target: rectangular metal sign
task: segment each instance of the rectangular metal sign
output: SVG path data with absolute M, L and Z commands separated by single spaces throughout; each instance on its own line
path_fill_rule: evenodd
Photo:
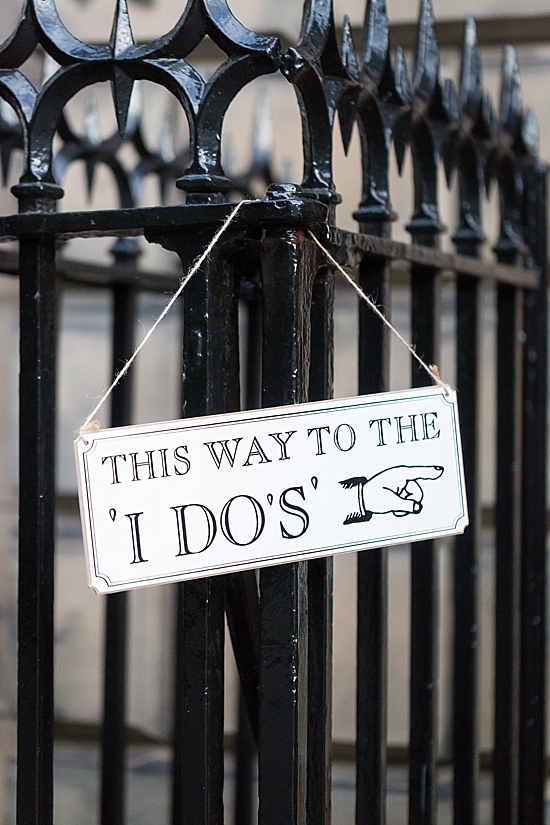
M 100 594 L 307 559 L 343 552 L 463 533 L 468 521 L 457 407 L 455 393 L 437 387 L 90 432 L 76 441 L 79 494 L 90 586 Z

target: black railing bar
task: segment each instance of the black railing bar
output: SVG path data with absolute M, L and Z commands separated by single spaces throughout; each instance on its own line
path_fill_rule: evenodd
M 365 253 L 435 268 L 441 271 L 446 270 L 479 278 L 486 278 L 500 282 L 532 289 L 538 288 L 539 282 L 538 271 L 510 265 L 488 262 L 462 255 L 450 253 L 420 245 L 414 245 L 370 235 L 349 232 L 332 226 L 329 230 L 329 243 L 337 249 L 340 261 L 351 266 L 357 265 Z M 342 254 L 347 257 L 342 261 Z
M 234 203 L 215 203 L 211 204 L 180 204 L 172 206 L 66 212 L 23 212 L 0 218 L 0 242 L 11 241 L 28 236 L 54 235 L 59 239 L 69 239 L 73 237 L 116 237 L 148 235 L 149 231 L 166 231 L 170 229 L 182 229 L 188 225 L 195 234 L 198 226 L 211 225 L 216 228 L 234 209 Z M 244 204 L 235 221 L 235 225 L 248 226 L 255 223 L 268 225 L 281 222 L 291 223 L 325 224 L 327 216 L 327 208 L 323 203 L 309 199 L 287 199 L 283 201 L 259 200 Z
M 180 284 L 181 274 L 176 271 L 171 273 L 137 269 L 115 264 L 97 264 L 77 259 L 56 257 L 56 275 L 66 283 L 85 286 L 110 287 L 118 285 L 132 285 L 141 290 L 157 292 L 172 291 Z M 17 277 L 19 273 L 19 258 L 17 250 L 0 250 L 0 274 Z
M 408 245 L 400 242 L 377 238 L 373 236 L 348 233 L 338 229 L 330 231 L 331 244 L 344 248 L 347 258 L 343 263 L 352 266 L 357 265 L 364 253 L 384 256 L 392 260 L 392 276 L 398 276 L 413 263 L 425 263 L 439 268 L 443 276 L 448 272 L 483 278 L 529 289 L 537 289 L 539 284 L 538 271 L 504 264 L 498 264 L 429 249 L 425 247 Z M 143 290 L 161 292 L 178 287 L 180 277 L 177 273 L 171 274 L 142 270 L 126 270 L 115 265 L 100 265 L 74 259 L 58 258 L 56 262 L 57 275 L 67 281 L 87 285 L 104 287 L 119 284 L 130 283 Z M 16 251 L 0 249 L 0 274 L 15 276 L 19 275 L 18 256 Z M 345 236 L 352 236 L 352 241 L 349 245 Z

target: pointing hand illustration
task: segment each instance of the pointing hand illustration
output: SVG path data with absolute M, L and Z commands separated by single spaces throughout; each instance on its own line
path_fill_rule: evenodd
M 348 515 L 344 522 L 345 525 L 370 520 L 374 514 L 392 514 L 398 518 L 422 512 L 424 492 L 419 482 L 438 480 L 444 472 L 444 468 L 440 466 L 409 466 L 401 465 L 381 471 L 369 479 L 364 476 L 348 478 L 339 482 L 345 490 L 357 487 L 359 511 Z

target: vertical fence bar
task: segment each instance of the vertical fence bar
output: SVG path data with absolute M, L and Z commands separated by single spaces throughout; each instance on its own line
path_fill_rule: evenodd
M 498 287 L 497 425 L 496 566 L 495 695 L 494 772 L 494 825 L 517 825 L 518 688 L 519 648 L 520 510 L 521 368 L 522 293 L 519 289 L 500 283 Z
M 456 537 L 454 549 L 454 646 L 453 689 L 453 811 L 455 825 L 476 824 L 478 817 L 478 769 L 477 675 L 478 620 L 477 611 L 478 566 L 479 562 L 478 402 L 479 336 L 479 283 L 477 279 L 458 276 L 456 282 L 456 339 L 457 383 L 465 479 L 470 524 L 465 533 Z
M 457 382 L 465 478 L 470 524 L 464 534 L 456 537 L 454 551 L 454 657 L 453 680 L 453 765 L 454 769 L 453 798 L 454 822 L 476 824 L 478 816 L 478 779 L 477 666 L 478 625 L 477 606 L 479 534 L 478 469 L 478 379 L 479 355 L 479 282 L 475 279 L 458 276 L 456 283 L 456 306 L 457 328 L 456 334 Z
M 53 818 L 53 716 L 54 654 L 54 562 L 56 342 L 55 237 L 45 237 L 36 239 L 20 239 L 20 364 L 19 541 L 18 701 L 17 774 L 17 825 L 51 825 Z
M 238 709 L 238 723 L 236 747 L 234 825 L 251 825 L 253 817 L 253 787 L 255 768 L 257 761 L 259 658 L 259 604 L 258 589 L 255 570 L 225 575 L 225 601 L 227 621 L 239 676 Z
M 224 730 L 224 625 L 225 590 L 223 577 L 218 576 L 184 583 L 178 586 L 174 735 L 172 825 L 219 825 L 223 822 Z M 186 417 L 236 410 L 240 405 L 238 337 L 238 295 L 236 273 L 226 245 L 221 243 L 212 253 L 200 274 L 189 283 L 184 298 L 183 410 Z M 213 232 L 198 232 L 194 243 L 166 235 L 160 241 L 180 254 L 184 270 L 209 241 Z
M 101 738 L 101 825 L 123 825 L 125 817 L 125 758 L 126 742 L 125 723 L 127 651 L 127 626 L 128 594 L 124 592 L 106 596 L 103 703 L 103 720 Z M 134 347 L 135 292 L 134 287 L 124 284 L 117 284 L 113 288 L 112 369 L 115 376 L 132 354 Z M 131 423 L 133 388 L 132 373 L 128 372 L 111 394 L 111 426 L 116 427 Z
M 224 576 L 227 620 L 234 654 L 240 680 L 240 693 L 247 709 L 249 720 L 248 724 L 255 744 L 258 738 L 258 693 L 259 671 L 259 604 L 257 580 L 255 572 L 251 570 Z M 245 741 L 249 741 L 249 733 L 245 732 Z M 239 707 L 243 704 L 239 698 Z
M 357 663 L 356 824 L 368 823 L 383 825 L 386 821 L 386 792 L 387 702 L 388 564 L 386 547 L 357 553 Z M 359 301 L 359 394 L 381 392 L 387 389 L 389 354 L 387 328 L 364 302 Z M 385 309 L 389 300 L 389 276 L 387 262 L 382 258 L 370 256 L 362 259 L 359 271 L 360 286 L 368 295 L 373 296 L 379 306 Z M 377 231 L 386 235 L 386 224 L 372 224 L 368 228 L 374 235 Z
M 307 775 L 307 825 L 331 825 L 332 743 L 332 652 L 333 558 L 312 560 L 308 562 L 308 718 L 307 741 L 308 752 Z
M 333 613 L 333 558 L 322 558 L 308 561 L 308 716 L 307 825 L 331 825 L 332 746 L 332 663 L 333 641 L 332 625 Z M 334 340 L 333 316 L 334 304 L 334 274 L 324 267 L 318 273 L 313 286 L 311 314 L 311 352 L 309 400 L 313 401 L 331 398 L 333 393 L 333 362 Z
M 223 699 L 224 604 L 223 579 L 212 577 L 182 584 L 178 588 L 176 645 L 176 689 L 172 817 L 173 825 L 220 825 L 223 821 L 223 730 L 224 726 Z
M 466 491 L 468 501 L 469 525 L 465 533 L 456 537 L 454 544 L 453 575 L 454 613 L 453 644 L 453 820 L 456 825 L 477 825 L 479 814 L 478 794 L 479 774 L 478 729 L 478 595 L 480 542 L 479 433 L 480 289 L 479 279 L 456 275 L 456 370 Z M 459 254 L 477 258 L 484 238 L 481 228 L 481 218 L 477 147 L 469 134 L 461 143 L 459 153 L 460 219 L 453 241 Z M 472 19 L 467 22 L 461 79 L 462 104 L 466 107 L 477 77 L 471 74 L 472 66 L 480 65 Z
M 238 726 L 236 748 L 234 824 L 236 825 L 252 825 L 254 816 L 252 789 L 254 778 L 254 771 L 256 751 L 256 743 L 251 730 L 248 711 L 242 690 L 240 689 L 238 703 Z
M 521 590 L 521 629 L 518 807 L 518 822 L 542 825 L 545 817 L 546 659 L 546 601 L 547 579 L 546 567 L 547 525 L 547 415 L 548 245 L 547 228 L 548 206 L 547 167 L 537 163 L 526 175 L 526 238 L 533 255 L 534 263 L 541 271 L 539 290 L 526 292 L 524 302 L 524 325 L 523 444 Z
M 437 692 L 438 676 L 437 669 L 438 611 L 438 570 L 435 540 L 413 543 L 411 551 L 411 638 L 410 681 L 410 753 L 409 776 L 409 825 L 432 825 L 436 820 L 437 790 L 436 761 L 437 729 Z M 438 363 L 439 316 L 439 287 L 437 270 L 416 264 L 411 269 L 411 328 L 413 345 L 420 356 L 428 363 Z M 427 373 L 414 361 L 412 379 L 413 387 L 429 386 L 431 382 Z
M 248 309 L 246 383 L 246 409 L 257 409 L 261 404 L 261 361 L 262 339 L 262 307 L 261 300 L 256 296 L 247 302 Z
M 262 569 L 260 573 L 260 650 L 259 825 L 279 825 L 284 822 L 294 825 L 306 825 L 307 712 L 307 564 L 297 563 Z M 301 230 L 280 228 L 266 231 L 262 252 L 263 296 L 263 406 L 270 406 L 302 402 L 307 399 L 309 375 L 311 287 L 313 267 L 313 253 Z
M 259 596 L 255 570 L 239 574 L 225 576 L 226 614 L 240 680 L 238 700 L 238 723 L 236 747 L 234 825 L 251 825 L 255 816 L 253 793 L 258 750 L 259 633 Z M 256 277 L 256 261 L 247 285 L 249 293 L 247 303 L 245 409 L 257 409 L 261 403 L 262 304 Z

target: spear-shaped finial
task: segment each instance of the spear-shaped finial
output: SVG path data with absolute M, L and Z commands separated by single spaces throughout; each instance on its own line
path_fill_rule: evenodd
M 499 113 L 499 119 L 502 126 L 510 135 L 514 133 L 519 123 L 519 119 L 521 111 L 521 90 L 518 61 L 515 49 L 511 46 L 506 46 L 504 50 L 503 58 L 501 82 L 501 91 Z
M 440 60 L 435 28 L 435 19 L 431 0 L 421 0 L 419 19 L 418 37 L 415 70 L 413 84 L 415 96 L 424 104 L 429 105 L 435 89 L 438 77 Z
M 117 6 L 111 34 L 111 38 L 110 43 L 113 56 L 115 59 L 120 57 L 127 49 L 135 44 L 128 11 L 127 0 L 117 0 Z
M 406 104 L 412 103 L 412 92 L 410 79 L 406 60 L 402 48 L 398 47 L 396 51 L 394 65 L 394 79 L 395 87 L 402 101 Z M 402 174 L 406 149 L 410 141 L 410 114 L 398 119 L 395 125 L 393 135 L 394 144 L 399 174 Z
M 477 119 L 482 99 L 482 73 L 481 60 L 478 43 L 476 23 L 473 16 L 469 15 L 466 21 L 464 35 L 459 97 L 462 111 L 473 120 Z
M 368 0 L 366 8 L 364 25 L 365 33 L 365 45 L 362 71 L 373 83 L 378 84 L 383 76 L 388 57 L 389 43 L 389 22 L 386 4 L 386 0 Z
M 312 62 L 316 61 L 324 51 L 328 38 L 330 26 L 333 21 L 333 0 L 306 0 L 304 6 L 299 40 L 297 46 L 298 51 Z
M 347 155 L 351 141 L 356 115 L 356 108 L 357 96 L 354 89 L 350 89 L 348 93 L 344 92 L 341 98 L 338 108 L 338 116 L 340 128 L 345 154 Z M 354 44 L 353 44 L 351 21 L 346 14 L 343 25 L 341 52 L 342 58 L 342 62 L 349 76 L 357 80 L 359 79 L 359 71 Z
M 117 0 L 117 4 L 110 42 L 112 53 L 115 63 L 113 68 L 112 85 L 114 103 L 119 131 L 121 135 L 125 134 L 134 81 L 125 72 L 120 69 L 117 63 L 125 51 L 135 45 L 127 4 L 127 0 Z

